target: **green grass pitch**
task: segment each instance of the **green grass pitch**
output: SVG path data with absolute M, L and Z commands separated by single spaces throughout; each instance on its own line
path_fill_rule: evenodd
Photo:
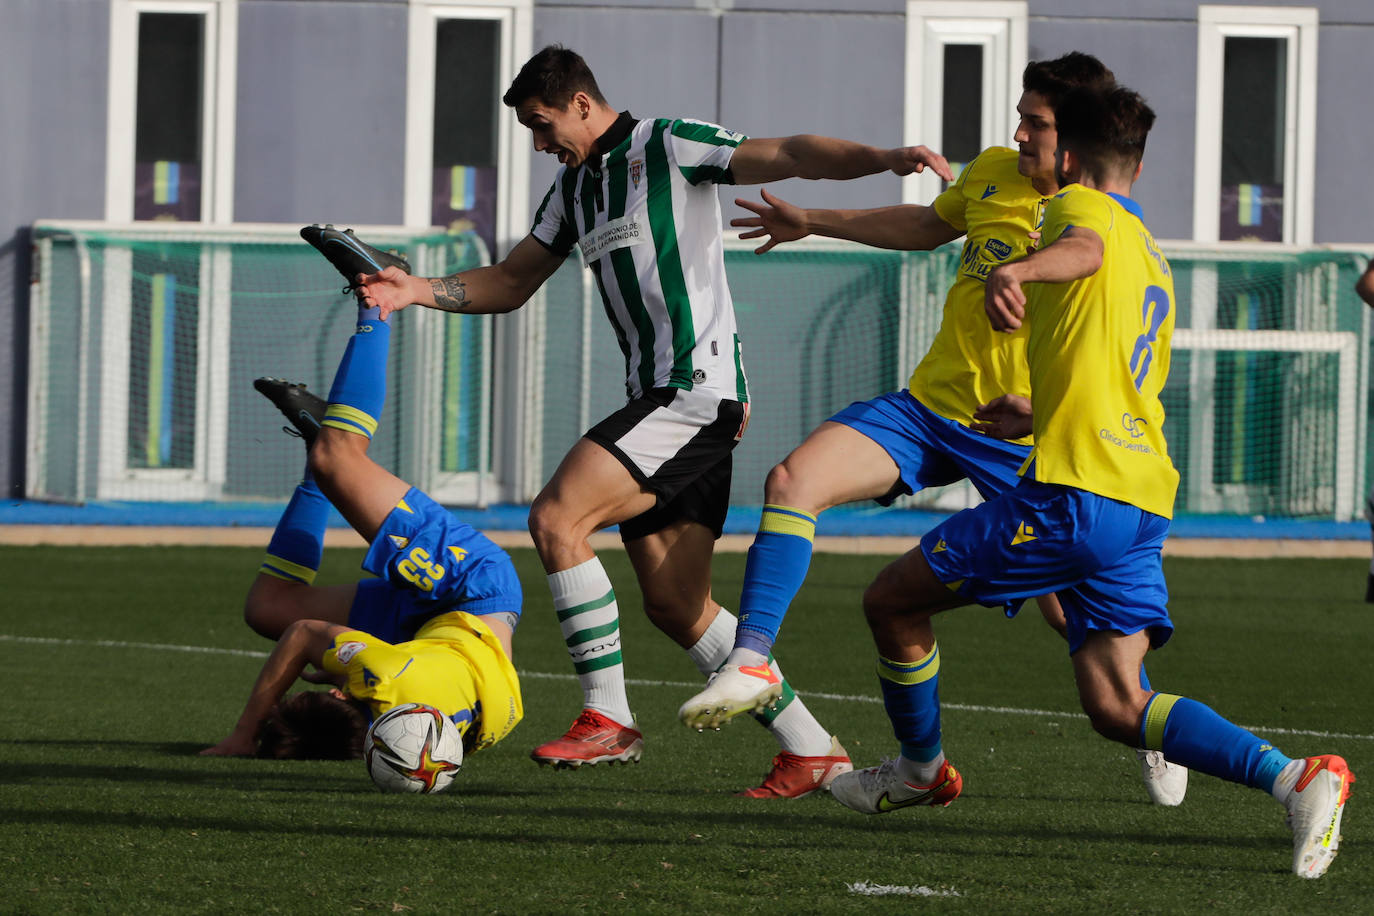
M 631 698 L 646 737 L 645 759 L 635 766 L 556 772 L 534 766 L 527 752 L 569 725 L 581 704 L 534 555 L 515 552 L 528 598 L 515 659 L 522 675 L 527 717 L 506 742 L 469 760 L 453 790 L 435 797 L 385 796 L 373 789 L 361 764 L 208 759 L 194 753 L 228 733 L 268 645 L 241 624 L 240 602 L 262 553 L 247 549 L 6 548 L 0 654 L 7 694 L 0 719 L 0 912 L 563 913 L 888 913 L 920 911 L 999 913 L 1369 912 L 1374 896 L 1374 808 L 1358 783 L 1345 819 L 1342 851 L 1325 879 L 1307 883 L 1290 875 L 1291 846 L 1281 807 L 1266 795 L 1195 774 L 1182 807 L 1159 810 L 1148 803 L 1130 750 L 1095 737 L 1078 711 L 1065 649 L 1032 608 L 1010 622 L 991 610 L 966 607 L 939 619 L 946 752 L 965 775 L 965 793 L 953 806 L 870 817 L 847 811 L 823 793 L 793 802 L 733 798 L 765 773 L 776 746 L 751 720 L 701 735 L 680 727 L 674 712 L 699 681 L 687 657 L 646 623 L 624 555 L 608 551 L 603 558 L 618 589 Z M 1364 781 L 1374 780 L 1374 608 L 1363 603 L 1365 564 L 1354 560 L 1167 561 L 1177 633 L 1148 663 L 1156 687 L 1198 698 L 1294 754 L 1340 752 Z M 859 608 L 859 594 L 885 558 L 822 555 L 789 618 L 776 652 L 788 676 L 861 767 L 895 751 L 872 672 L 874 655 Z M 738 600 L 743 556 L 718 556 L 714 589 L 728 607 Z M 361 558 L 358 551 L 329 551 L 320 581 L 348 581 Z

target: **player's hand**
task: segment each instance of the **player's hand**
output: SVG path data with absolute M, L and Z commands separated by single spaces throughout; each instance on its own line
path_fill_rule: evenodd
M 1042 234 L 1039 230 L 1034 230 L 1028 233 L 1028 243 L 1026 252 L 1027 256 L 1037 251 Z
M 1032 430 L 1032 412 L 1030 400 L 1024 396 L 1009 394 L 1004 394 L 984 404 L 978 406 L 974 413 L 970 428 L 977 432 L 999 439 L 1016 439 L 1029 435 Z
M 1024 317 L 1024 309 L 1026 298 L 1019 282 L 1007 267 L 994 269 L 989 275 L 985 285 L 985 311 L 994 330 L 1010 332 L 1020 328 Z
M 730 226 L 737 228 L 745 228 L 751 230 L 740 234 L 740 239 L 753 239 L 768 235 L 768 240 L 754 251 L 757 255 L 765 253 L 780 243 L 798 240 L 810 234 L 805 211 L 775 196 L 765 189 L 761 189 L 762 203 L 737 197 L 735 204 L 752 212 L 756 216 L 731 219 Z
M 415 297 L 410 282 L 413 278 L 397 267 L 391 266 L 378 273 L 369 275 L 359 274 L 355 279 L 355 295 L 365 306 L 375 306 L 379 308 L 381 320 L 386 320 L 389 315 L 414 303 Z
M 904 176 L 914 172 L 919 173 L 929 168 L 946 182 L 952 181 L 954 177 L 947 160 L 941 155 L 924 146 L 914 146 L 892 150 L 889 155 L 892 162 L 890 170 L 897 175 Z
M 253 756 L 256 749 L 252 737 L 246 737 L 234 733 L 213 746 L 199 752 L 199 756 Z

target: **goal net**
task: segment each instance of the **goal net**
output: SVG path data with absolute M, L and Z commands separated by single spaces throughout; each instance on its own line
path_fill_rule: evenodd
M 354 322 L 355 304 L 337 271 L 299 236 L 294 226 L 237 226 L 219 229 L 152 222 L 119 227 L 104 224 L 40 223 L 34 227 L 35 273 L 31 297 L 29 406 L 26 473 L 28 497 L 53 501 L 128 500 L 198 502 L 283 499 L 300 477 L 305 453 L 298 441 L 280 433 L 284 418 L 251 387 L 257 376 L 277 376 L 299 381 L 325 396 Z M 412 308 L 396 322 L 387 409 L 374 441 L 373 456 L 400 474 L 429 481 L 450 499 L 475 499 L 489 467 L 491 324 L 471 315 L 443 321 Z M 478 238 L 360 227 L 359 234 L 373 244 L 406 252 L 415 271 L 436 276 L 486 262 L 487 256 Z
M 300 443 L 280 434 L 281 418 L 250 386 L 258 375 L 285 376 L 325 393 L 350 329 L 353 304 L 335 270 L 287 226 L 222 227 L 45 223 L 35 226 L 36 267 L 31 312 L 27 492 L 31 498 L 53 500 L 276 501 L 284 498 L 302 469 Z M 1352 287 L 1366 260 L 1358 252 L 1237 243 L 1164 245 L 1173 269 L 1178 310 L 1171 373 L 1164 395 L 1170 452 L 1181 473 L 1178 513 L 1349 520 L 1360 516 L 1368 476 L 1369 322 Z M 591 277 L 573 256 L 526 308 L 508 316 L 457 316 L 410 308 L 395 319 L 388 400 L 372 453 L 380 462 L 450 505 L 529 502 L 583 431 L 624 402 L 624 363 Z M 755 257 L 751 245 L 730 241 L 727 264 L 753 397 L 752 425 L 736 453 L 732 504 L 759 505 L 767 471 L 821 422 L 848 403 L 902 388 L 939 328 L 943 300 L 960 253 L 957 244 L 932 252 L 885 252 L 842 243 L 789 245 Z M 361 238 L 405 251 L 419 274 L 438 275 L 488 262 L 476 238 L 359 227 Z M 961 484 L 904 497 L 895 507 L 950 511 L 978 501 L 971 487 Z

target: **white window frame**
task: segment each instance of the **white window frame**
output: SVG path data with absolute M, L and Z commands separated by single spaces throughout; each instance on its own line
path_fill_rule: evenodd
M 533 52 L 533 0 L 488 0 L 482 3 L 465 3 L 452 0 L 409 0 L 405 169 L 403 224 L 413 229 L 430 228 L 432 219 L 434 112 L 434 89 L 438 23 L 448 19 L 495 20 L 501 24 L 501 37 L 498 91 L 503 91 Z M 492 381 L 495 342 L 491 322 L 484 324 L 483 358 L 488 368 L 482 375 L 479 467 L 475 472 L 440 472 L 441 377 L 429 369 L 440 361 L 444 315 L 432 313 L 415 316 L 423 322 L 415 353 L 408 353 L 406 362 L 417 369 L 407 383 L 421 407 L 413 433 L 418 459 L 411 473 L 435 499 L 448 503 L 484 505 L 509 496 L 511 483 L 493 474 L 493 442 L 518 432 L 519 421 L 503 423 L 502 429 L 492 430 L 493 400 L 501 402 L 510 382 L 506 377 Z M 498 175 L 495 234 L 496 250 L 488 254 L 498 260 L 528 233 L 529 222 L 530 144 L 517 134 L 517 123 L 512 112 L 498 105 L 497 146 Z M 518 342 L 533 306 L 512 319 L 511 340 Z
M 1196 141 L 1193 238 L 1198 241 L 1214 242 L 1219 239 L 1222 111 L 1225 39 L 1231 37 L 1287 38 L 1287 77 L 1284 151 L 1284 210 L 1283 243 L 1311 245 L 1313 237 L 1315 176 L 1317 57 L 1319 10 L 1311 7 L 1270 7 L 1203 5 L 1198 10 L 1198 53 Z
M 202 104 L 201 223 L 230 223 L 233 219 L 238 0 L 110 0 L 110 58 L 107 121 L 107 166 L 105 220 L 120 223 L 133 222 L 139 18 L 144 13 L 200 14 L 205 17 L 204 67 Z
M 414 229 L 431 226 L 434 87 L 438 22 L 448 19 L 490 19 L 500 21 L 502 38 L 498 87 L 503 90 L 532 53 L 532 0 L 512 0 L 470 4 L 429 0 L 410 0 L 408 46 L 404 224 Z M 502 109 L 504 116 L 499 119 L 497 160 L 501 169 L 497 193 L 496 251 L 490 254 L 498 259 L 526 234 L 528 228 L 529 168 L 529 144 L 516 142 L 514 115 Z
M 1028 4 L 1019 0 L 908 0 L 906 7 L 906 43 L 904 121 L 904 144 L 922 144 L 941 152 L 943 121 L 943 50 L 947 44 L 975 44 L 983 46 L 983 97 L 980 149 L 1009 143 L 1014 124 L 1015 106 L 1020 94 L 1020 80 L 1027 61 L 1027 32 Z M 930 202 L 941 190 L 940 179 L 929 170 L 903 178 L 903 202 Z

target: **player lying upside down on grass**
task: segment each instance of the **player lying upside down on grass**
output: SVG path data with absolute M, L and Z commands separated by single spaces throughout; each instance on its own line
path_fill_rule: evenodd
M 279 641 L 260 672 L 233 732 L 202 754 L 327 758 L 359 758 L 368 721 L 396 705 L 413 701 L 436 707 L 458 725 L 467 755 L 503 739 L 524 715 L 510 643 L 523 606 L 520 584 L 508 555 L 480 533 L 371 460 L 367 451 L 384 402 L 390 327 L 371 309 L 360 307 L 356 332 L 349 340 L 327 403 L 300 387 L 277 379 L 258 379 L 254 386 L 277 405 L 307 441 L 308 469 L 279 521 L 245 605 L 245 620 L 255 631 Z M 362 568 L 380 577 L 348 585 L 313 586 L 321 555 L 330 502 L 370 544 Z M 305 692 L 281 699 L 310 662 L 319 670 L 304 678 L 337 685 L 330 692 Z M 312 227 L 301 234 L 318 246 L 323 231 Z

